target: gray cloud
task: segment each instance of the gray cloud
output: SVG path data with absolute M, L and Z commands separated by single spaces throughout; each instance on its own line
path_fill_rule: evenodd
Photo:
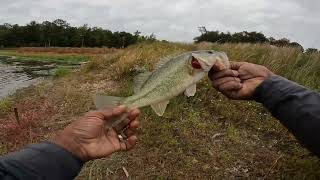
M 277 0 L 240 0 L 236 1 L 232 0 L 177 0 L 173 1 L 165 0 L 150 1 L 142 0 L 119 0 L 115 1 L 87 0 L 18 0 L 14 1 L 10 0 L 1 0 L 0 5 L 0 24 L 5 22 L 23 24 L 27 23 L 33 20 L 41 21 L 61 18 L 66 20 L 73 25 L 77 26 L 87 23 L 92 26 L 101 26 L 113 30 L 124 30 L 132 32 L 139 30 L 146 34 L 155 33 L 158 38 L 174 41 L 190 41 L 199 34 L 197 30 L 197 26 L 205 26 L 210 30 L 230 31 L 231 32 L 247 30 L 250 31 L 261 31 L 269 36 L 273 36 L 277 38 L 286 37 L 294 41 L 298 41 L 306 47 L 313 47 L 320 48 L 320 37 L 317 35 L 320 30 L 320 11 L 317 10 L 320 5 L 320 1 L 312 0 L 285 0 L 281 1 Z

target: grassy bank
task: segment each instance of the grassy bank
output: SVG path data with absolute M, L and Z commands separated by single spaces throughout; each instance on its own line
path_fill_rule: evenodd
M 192 98 L 187 98 L 182 95 L 177 97 L 171 101 L 164 117 L 158 117 L 149 107 L 142 109 L 143 114 L 141 118 L 142 125 L 138 146 L 131 152 L 114 154 L 110 158 L 88 162 L 77 179 L 89 179 L 124 178 L 123 166 L 127 169 L 132 179 L 195 179 L 245 177 L 258 178 L 320 178 L 320 167 L 318 159 L 303 148 L 287 130 L 260 105 L 254 102 L 242 101 L 231 101 L 210 87 L 208 80 L 204 80 L 199 86 L 196 96 Z M 88 63 L 79 71 L 59 79 L 20 91 L 13 97 L 0 104 L 0 128 L 5 130 L 0 132 L 2 144 L 0 150 L 2 154 L 15 150 L 26 144 L 37 142 L 50 138 L 60 129 L 87 111 L 94 108 L 91 97 L 95 92 L 103 92 L 119 96 L 127 96 L 132 94 L 133 77 L 143 69 L 152 70 L 159 58 L 192 50 L 209 49 L 226 51 L 231 60 L 244 60 L 264 65 L 279 74 L 313 89 L 320 91 L 320 56 L 316 54 L 302 54 L 298 49 L 288 48 L 276 48 L 265 45 L 233 44 L 200 44 L 196 45 L 164 43 L 153 43 L 136 45 L 120 51 L 103 56 L 98 56 Z M 12 107 L 18 107 L 21 118 L 22 124 L 16 125 L 12 111 Z
M 20 53 L 31 53 L 29 52 L 36 53 L 50 53 L 67 54 L 104 54 L 111 53 L 117 51 L 117 49 L 113 48 L 76 48 L 68 47 L 64 48 L 56 47 L 23 47 L 16 50 Z
M 55 52 L 32 52 L 22 51 L 17 49 L 15 50 L 0 50 L 0 56 L 11 56 L 15 57 L 14 61 L 33 61 L 50 62 L 71 63 L 77 63 L 82 62 L 90 60 L 89 59 L 92 55 L 78 53 L 72 53 L 68 54 Z

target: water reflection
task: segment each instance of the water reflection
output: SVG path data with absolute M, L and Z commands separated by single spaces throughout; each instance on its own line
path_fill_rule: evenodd
M 27 87 L 39 81 L 42 78 L 37 78 L 23 72 L 19 67 L 5 64 L 0 62 L 0 99 L 1 99 L 16 91 L 18 89 L 25 87 Z
M 45 77 L 49 77 L 55 74 L 56 70 L 59 68 L 71 69 L 70 70 L 79 68 L 81 64 L 75 63 L 61 62 L 63 61 L 55 62 L 43 60 L 44 61 L 28 59 L 19 60 L 14 57 L 0 56 L 0 99 L 5 97 L 19 89 L 30 86 L 30 85 L 34 84 Z

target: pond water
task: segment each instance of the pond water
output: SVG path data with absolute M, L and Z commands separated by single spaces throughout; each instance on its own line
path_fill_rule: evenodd
M 19 89 L 24 88 L 37 83 L 44 79 L 46 77 L 52 76 L 57 68 L 62 67 L 66 67 L 70 69 L 78 68 L 78 65 L 66 65 L 60 64 L 58 65 L 53 62 L 31 61 L 33 60 L 23 61 L 17 61 L 14 57 L 4 56 L 0 56 L 0 100 L 13 93 Z

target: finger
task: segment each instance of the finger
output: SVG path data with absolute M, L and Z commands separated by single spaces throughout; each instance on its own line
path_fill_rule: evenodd
M 125 106 L 124 105 L 120 105 L 122 106 L 119 106 L 115 108 L 112 109 L 112 116 L 118 116 L 126 112 L 127 110 Z
M 140 121 L 136 120 L 132 121 L 130 124 L 130 128 L 133 129 L 138 129 L 140 126 Z
M 213 65 L 212 69 L 217 72 L 218 71 L 220 71 L 226 69 L 226 67 L 222 62 L 218 61 Z
M 130 122 L 130 121 L 131 120 L 127 119 L 120 124 L 114 128 L 117 132 L 124 131 L 127 137 L 133 134 L 129 134 L 128 136 L 127 132 L 131 132 L 135 133 L 136 131 L 140 126 L 140 121 L 139 123 L 138 118 L 136 118 L 136 119 Z
M 140 122 L 136 120 L 135 120 L 131 122 L 129 128 L 124 132 L 127 133 L 127 136 L 130 136 L 136 133 L 138 128 L 140 127 Z
M 238 78 L 234 77 L 223 77 L 225 78 L 216 79 L 216 80 L 212 82 L 214 88 L 217 88 L 223 84 L 227 83 L 228 82 L 234 81 L 239 83 L 242 81 Z
M 117 116 L 119 116 L 125 113 L 126 111 L 126 107 L 122 105 L 123 106 L 119 106 L 115 108 L 107 108 L 103 110 L 100 111 L 103 116 L 103 119 L 108 121 L 109 120 Z
M 137 137 L 136 136 L 132 136 L 130 137 L 125 141 L 120 142 L 120 147 L 122 151 L 126 151 L 132 149 L 135 145 L 137 141 Z
M 136 135 L 136 131 L 133 129 L 126 129 L 124 132 L 124 133 L 126 137 L 130 137 L 134 135 L 135 133 Z
M 230 81 L 230 82 L 225 83 L 220 86 L 219 85 L 219 89 L 218 87 L 219 91 L 223 92 L 230 91 L 240 90 L 242 88 L 242 84 L 238 82 L 234 81 Z
M 132 121 L 136 120 L 140 115 L 140 110 L 138 109 L 134 109 L 129 113 L 128 118 Z
M 247 62 L 231 62 L 230 64 L 230 68 L 233 70 L 238 70 L 241 66 L 245 64 Z
M 210 72 L 209 73 L 209 77 L 211 81 L 215 81 L 217 79 L 224 77 L 238 77 L 239 75 L 240 74 L 236 71 L 235 71 L 228 69 L 229 70 L 224 70 L 217 72 L 214 73 Z
M 120 132 L 122 130 L 126 128 L 128 128 L 128 126 L 130 122 L 131 121 L 127 118 L 125 118 L 125 119 L 115 126 L 114 129 L 117 131 L 115 132 Z

